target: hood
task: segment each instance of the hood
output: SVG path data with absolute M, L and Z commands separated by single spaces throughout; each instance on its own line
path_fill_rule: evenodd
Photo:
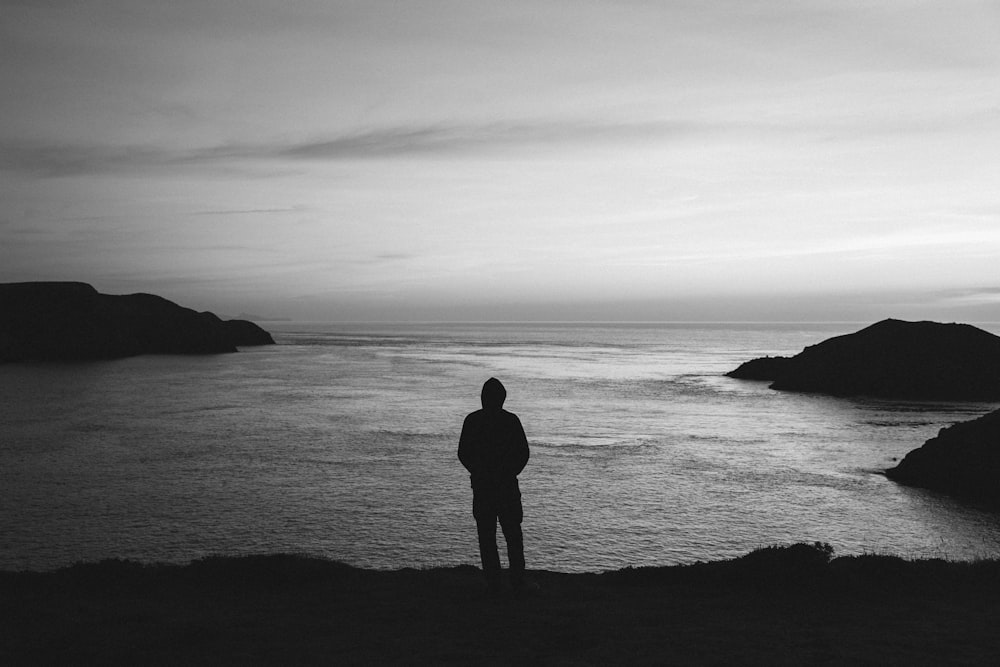
M 506 397 L 506 391 L 502 383 L 495 378 L 491 378 L 484 383 L 481 394 L 482 405 L 484 409 L 498 410 L 502 408 L 504 402 Z

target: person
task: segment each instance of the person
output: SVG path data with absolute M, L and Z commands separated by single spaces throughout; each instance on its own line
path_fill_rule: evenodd
M 482 567 L 491 592 L 498 592 L 501 586 L 501 569 L 496 537 L 496 526 L 499 521 L 507 546 L 510 582 L 515 591 L 525 589 L 525 566 L 522 527 L 523 511 L 519 486 L 517 477 L 525 467 L 529 458 L 529 445 L 523 428 L 518 416 L 502 408 L 507 393 L 502 382 L 492 377 L 483 384 L 481 395 L 482 409 L 470 413 L 464 420 L 458 450 L 458 459 L 469 472 L 473 496 L 473 514 L 476 522 Z

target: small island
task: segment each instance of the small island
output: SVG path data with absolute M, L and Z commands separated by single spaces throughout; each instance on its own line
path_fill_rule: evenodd
M 854 333 L 831 338 L 806 348 L 792 357 L 765 357 L 748 361 L 726 375 L 733 378 L 771 381 L 770 389 L 821 393 L 836 396 L 866 396 L 897 399 L 928 400 L 1000 401 L 1000 337 L 968 324 L 945 324 L 925 321 L 915 322 L 887 319 Z
M 270 334 L 252 322 L 241 320 L 223 320 L 210 312 L 198 312 L 152 294 L 109 295 L 100 293 L 89 284 L 77 282 L 24 282 L 0 284 L 0 362 L 99 360 L 150 354 L 208 354 L 236 352 L 238 347 L 275 344 Z

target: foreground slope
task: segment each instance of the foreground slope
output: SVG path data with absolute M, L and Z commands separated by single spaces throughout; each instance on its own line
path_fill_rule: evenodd
M 197 354 L 235 352 L 238 346 L 274 344 L 270 334 L 251 322 L 236 320 L 226 322 L 209 312 L 197 312 L 152 294 L 108 295 L 99 293 L 89 284 L 72 282 L 0 283 L 0 362 L 39 360 L 82 360 L 115 358 L 154 353 L 171 354 Z
M 370 571 L 312 558 L 285 555 L 205 559 L 186 566 L 146 566 L 118 561 L 76 566 L 51 573 L 0 573 L 0 664 L 890 664 L 995 664 L 1000 655 L 1000 562 L 911 561 L 875 555 L 832 559 L 823 544 L 758 550 L 737 560 L 671 567 L 630 569 L 600 574 L 529 573 L 542 589 L 528 598 L 485 596 L 480 571 L 471 567 L 424 570 Z

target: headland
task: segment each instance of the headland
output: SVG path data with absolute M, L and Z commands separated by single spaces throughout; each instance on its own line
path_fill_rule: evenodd
M 210 312 L 198 312 L 152 294 L 109 295 L 100 293 L 89 284 L 77 282 L 25 282 L 0 284 L 0 362 L 33 361 L 72 361 L 120 358 L 144 354 L 208 354 L 236 352 L 238 347 L 275 344 L 270 334 L 251 322 L 243 320 L 223 320 Z

